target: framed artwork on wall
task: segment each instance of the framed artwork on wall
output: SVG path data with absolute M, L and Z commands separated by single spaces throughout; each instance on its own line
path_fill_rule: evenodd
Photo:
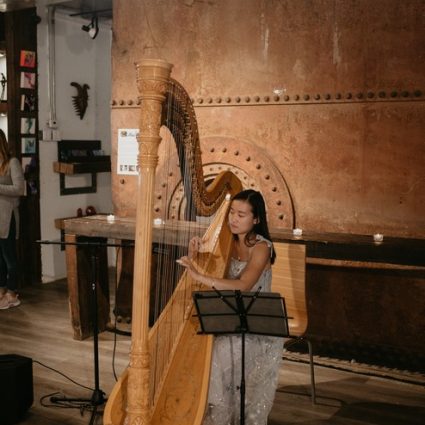
M 21 88 L 31 89 L 35 89 L 36 87 L 36 74 L 33 72 L 21 72 L 21 76 L 20 85 Z
M 35 134 L 36 128 L 36 119 L 34 118 L 25 117 L 21 118 L 21 133 L 24 134 Z
M 36 52 L 32 51 L 25 50 L 21 50 L 20 55 L 20 66 L 23 67 L 31 68 L 35 68 L 36 62 Z
M 22 149 L 22 154 L 35 154 L 36 152 L 36 141 L 35 137 L 22 137 L 22 141 L 21 145 Z

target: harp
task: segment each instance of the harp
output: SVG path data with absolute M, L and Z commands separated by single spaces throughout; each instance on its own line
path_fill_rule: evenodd
M 104 425 L 175 425 L 201 425 L 207 400 L 212 344 L 211 337 L 197 334 L 197 321 L 193 314 L 192 291 L 200 288 L 184 272 L 167 304 L 153 326 L 149 328 L 149 290 L 151 283 L 150 267 L 153 236 L 153 203 L 156 167 L 158 163 L 158 148 L 161 140 L 160 129 L 162 125 L 167 126 L 176 142 L 181 167 L 186 169 L 184 183 L 187 199 L 187 216 L 189 220 L 194 215 L 209 216 L 216 214 L 205 235 L 209 246 L 208 252 L 201 255 L 197 265 L 200 270 L 218 277 L 225 275 L 231 246 L 232 236 L 227 226 L 223 225 L 230 201 L 228 196 L 241 190 L 241 184 L 237 177 L 227 171 L 221 173 L 206 188 L 202 170 L 201 152 L 195 115 L 191 100 L 182 86 L 170 77 L 172 65 L 162 60 L 144 60 L 136 65 L 139 96 L 141 106 L 138 161 L 139 173 L 137 200 L 133 294 L 132 339 L 129 366 L 120 378 L 111 393 L 105 408 L 103 421 Z M 182 222 L 181 227 L 184 232 L 186 223 Z

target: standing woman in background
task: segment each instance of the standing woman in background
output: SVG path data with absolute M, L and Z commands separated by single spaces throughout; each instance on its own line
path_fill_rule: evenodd
M 16 241 L 18 236 L 19 224 L 19 211 L 18 209 L 20 197 L 24 194 L 24 178 L 22 168 L 19 160 L 11 155 L 6 137 L 3 131 L 0 128 L 0 310 L 17 306 L 21 303 L 16 292 L 17 286 L 17 264 Z

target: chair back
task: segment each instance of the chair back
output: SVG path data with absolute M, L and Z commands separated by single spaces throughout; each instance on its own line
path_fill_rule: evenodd
M 273 266 L 272 291 L 280 293 L 285 300 L 288 317 L 293 318 L 288 320 L 289 330 L 291 336 L 302 336 L 306 332 L 308 321 L 305 286 L 306 262 L 306 249 L 305 244 L 277 242 L 275 242 L 274 247 L 277 255 L 275 264 Z

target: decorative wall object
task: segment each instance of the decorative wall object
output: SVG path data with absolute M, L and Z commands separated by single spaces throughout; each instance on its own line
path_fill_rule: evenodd
M 71 82 L 70 85 L 76 88 L 78 93 L 77 94 L 77 95 L 72 97 L 73 99 L 73 103 L 76 114 L 81 118 L 82 120 L 84 116 L 88 105 L 88 93 L 89 85 L 85 84 L 81 86 L 80 84 L 75 82 Z

